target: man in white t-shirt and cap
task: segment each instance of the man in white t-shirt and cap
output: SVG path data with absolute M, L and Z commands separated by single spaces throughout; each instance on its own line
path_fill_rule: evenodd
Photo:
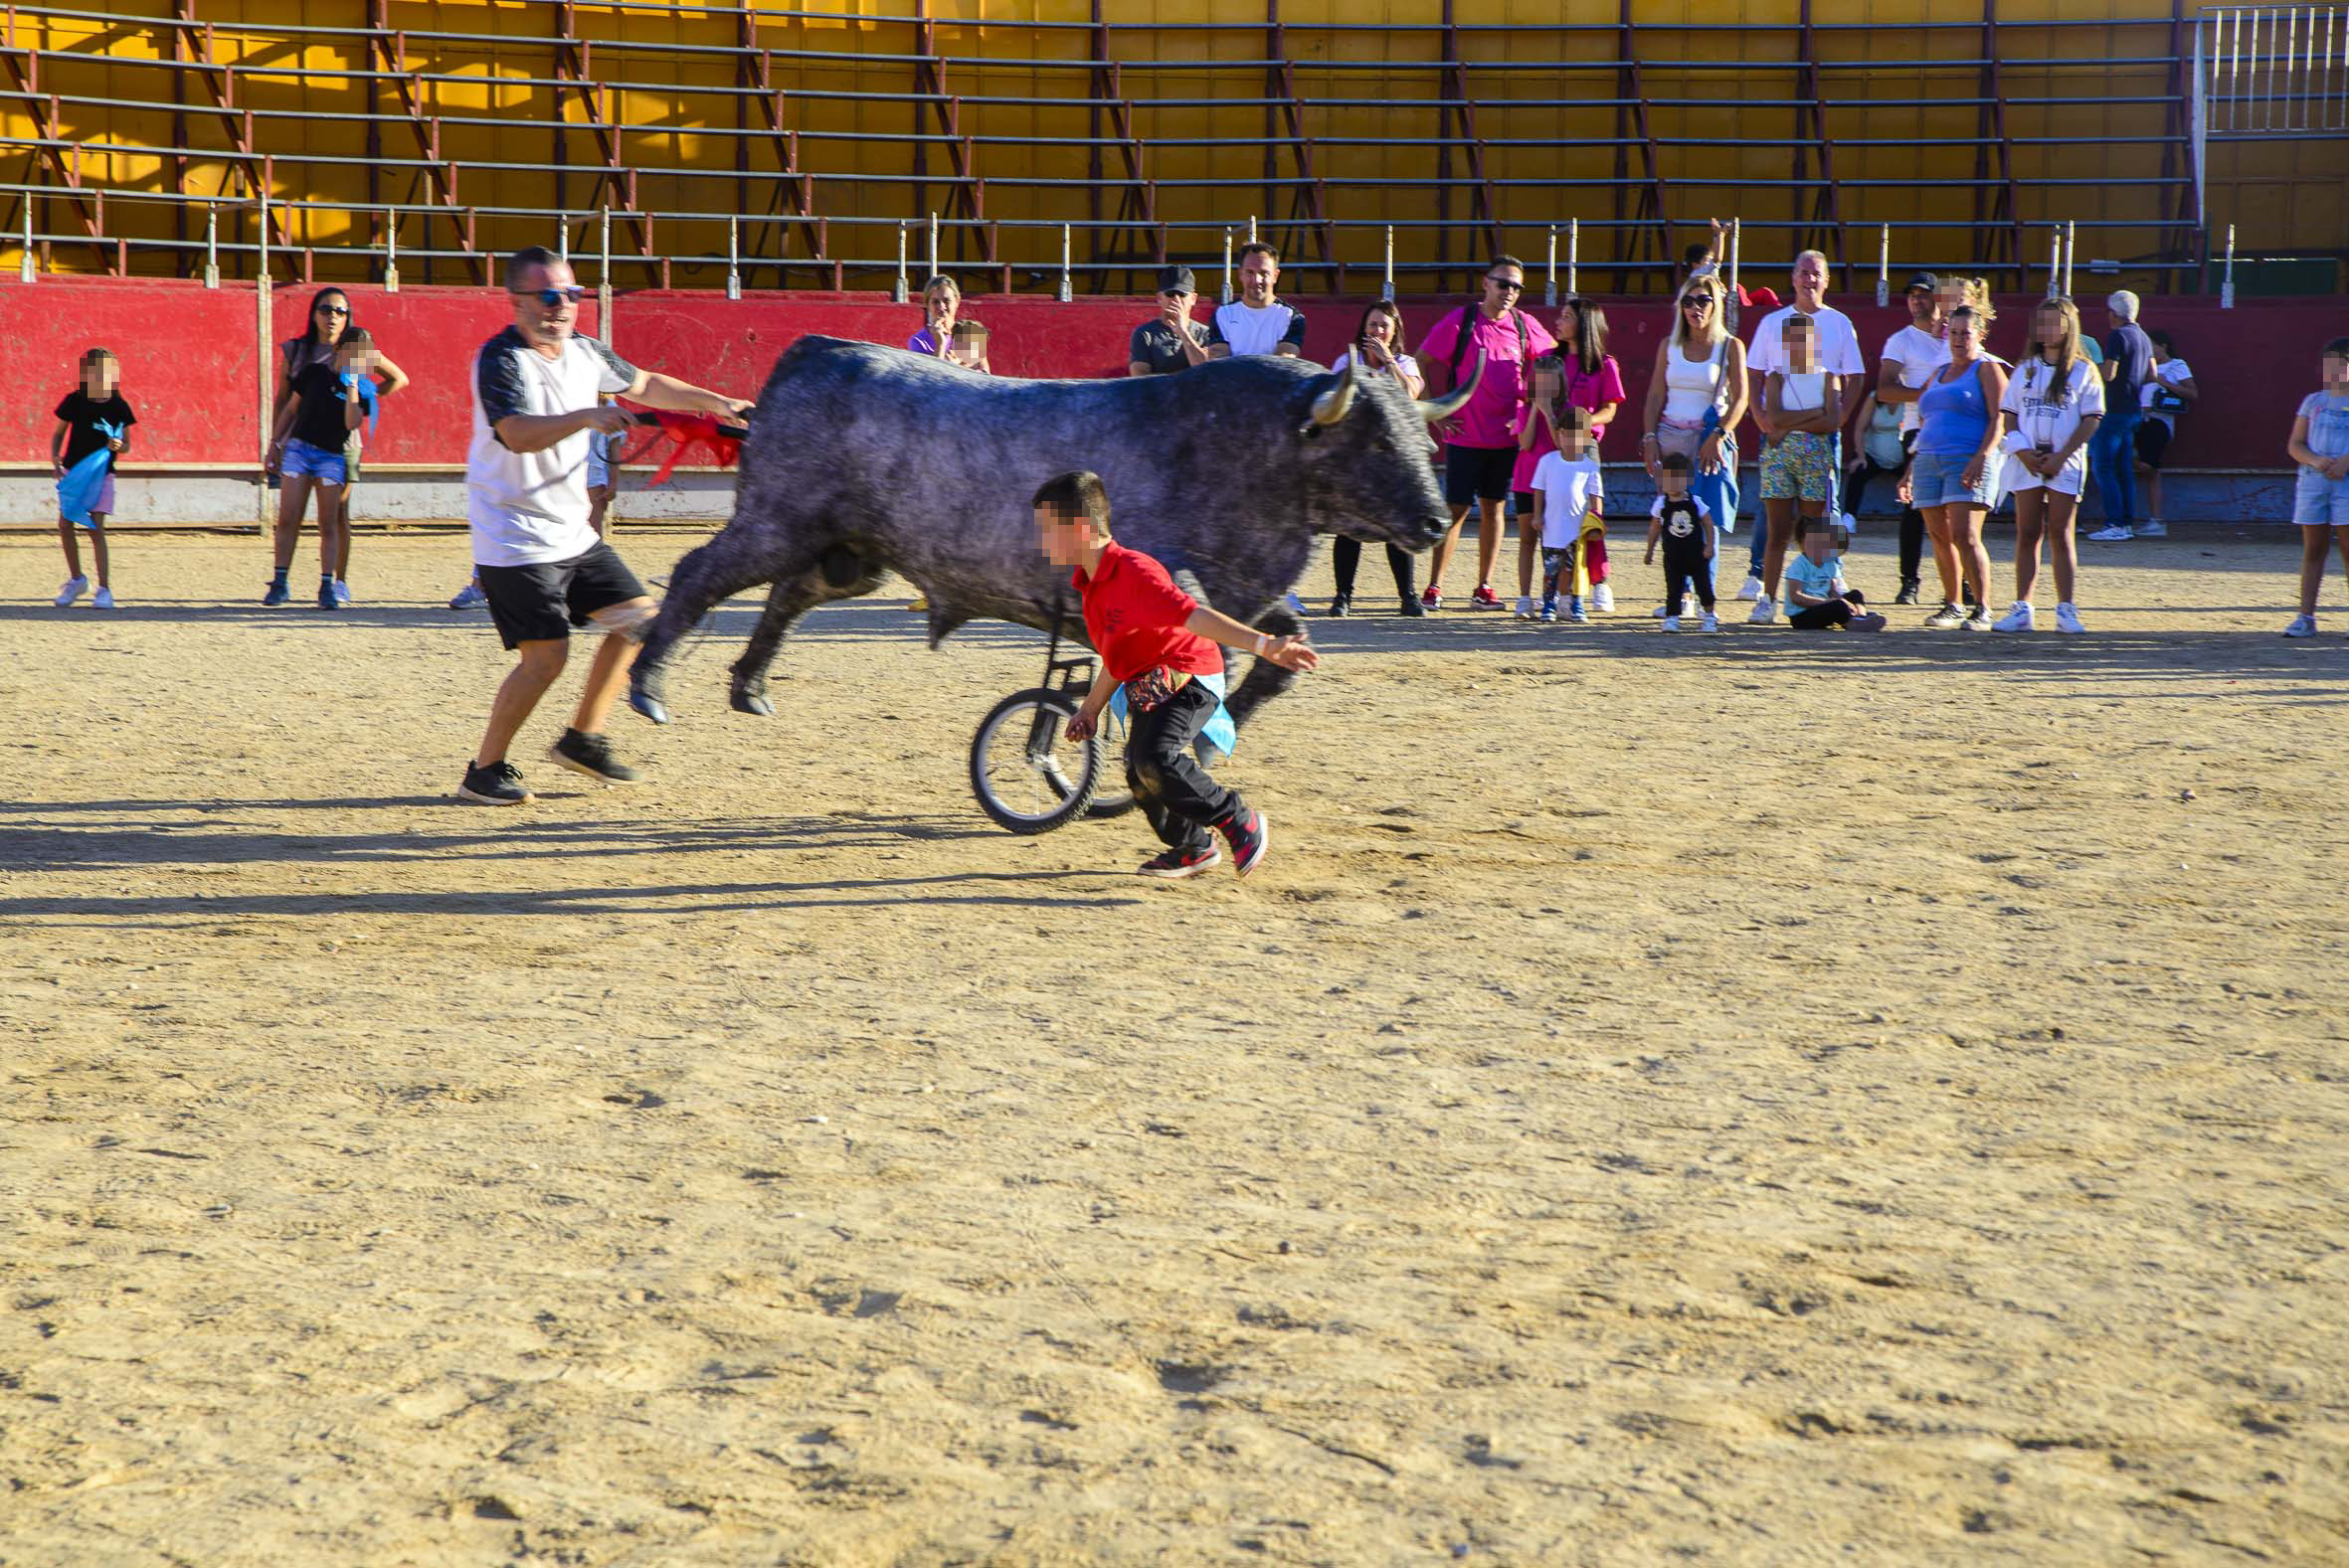
M 510 806 L 534 799 L 506 756 L 513 737 L 566 665 L 570 628 L 593 626 L 605 633 L 571 724 L 549 754 L 556 763 L 607 783 L 633 783 L 638 774 L 614 758 L 602 728 L 637 651 L 633 636 L 654 613 L 653 603 L 614 549 L 590 526 L 586 474 L 591 436 L 626 431 L 632 416 L 599 401 L 600 393 L 626 397 L 653 408 L 726 416 L 746 414 L 752 405 L 630 365 L 602 342 L 575 333 L 581 289 L 567 261 L 536 246 L 510 257 L 503 277 L 514 311 L 513 323 L 482 345 L 472 367 L 472 438 L 467 461 L 468 520 L 479 582 L 502 642 L 519 660 L 496 692 L 484 736 L 456 793 L 478 803 Z
M 1813 321 L 1818 371 L 1841 376 L 1847 388 L 1857 388 L 1867 372 L 1855 325 L 1847 315 L 1823 302 L 1828 275 L 1827 261 L 1822 252 L 1805 251 L 1796 258 L 1792 272 L 1794 302 L 1764 317 L 1752 337 L 1747 354 L 1747 368 L 1752 380 L 1752 408 L 1762 409 L 1762 391 L 1769 372 L 1788 368 L 1782 337 L 1785 322 L 1798 312 Z M 1739 592 L 1742 600 L 1758 601 L 1762 598 L 1765 555 L 1771 528 L 1757 525 L 1752 536 L 1749 576 Z M 1830 455 L 1830 472 L 1840 480 L 1842 451 L 1839 432 Z M 1832 519 L 1840 510 L 1840 495 L 1826 509 Z M 1765 619 L 1758 606 L 1754 619 Z M 1791 514 L 1793 502 L 1784 503 Z M 1791 515 L 1785 525 L 1791 531 Z

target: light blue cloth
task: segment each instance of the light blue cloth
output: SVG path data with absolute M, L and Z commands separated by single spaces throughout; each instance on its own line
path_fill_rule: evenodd
M 1227 757 L 1236 750 L 1236 726 L 1225 705 L 1226 683 L 1222 674 L 1199 674 L 1191 677 L 1215 693 L 1218 705 L 1215 712 L 1200 732 L 1202 737 Z M 1110 711 L 1122 723 L 1128 718 L 1125 688 L 1122 682 L 1116 689 L 1111 700 Z
M 365 430 L 367 435 L 373 436 L 379 407 L 378 390 L 372 378 L 360 376 L 355 372 L 342 372 L 341 382 L 347 386 L 356 383 L 360 393 L 360 400 L 365 413 Z
M 75 464 L 57 483 L 61 516 L 76 526 L 94 527 L 91 521 L 92 508 L 110 471 L 113 454 L 108 447 L 102 445 Z M 122 437 L 124 427 L 97 420 L 93 427 L 110 440 Z

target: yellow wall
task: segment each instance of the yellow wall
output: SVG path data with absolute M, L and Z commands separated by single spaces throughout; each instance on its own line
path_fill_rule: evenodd
M 1973 221 L 1971 190 L 1918 186 L 1919 177 L 1971 178 L 1980 116 L 1972 104 L 1890 105 L 1875 99 L 1975 97 L 1976 72 L 1919 70 L 1917 60 L 1975 57 L 1977 29 L 1917 31 L 1906 23 L 1979 21 L 1980 0 L 1821 0 L 1816 37 L 1837 174 L 1847 182 L 1840 201 L 1856 263 L 1874 265 L 1877 224 L 1894 224 L 1896 266 L 1976 260 L 1991 238 L 1905 227 L 1922 219 Z M 1813 197 L 1776 182 L 1741 191 L 1703 188 L 1705 178 L 1784 182 L 1795 151 L 1752 143 L 1798 135 L 1798 111 L 1752 100 L 1800 97 L 1798 77 L 1759 66 L 1794 56 L 1793 35 L 1732 32 L 1727 24 L 1793 22 L 1796 0 L 1641 0 L 1643 81 L 1679 243 L 1709 214 L 1745 217 L 1750 261 L 1781 261 L 1795 240 L 1767 226 L 1809 216 Z M 2162 172 L 2163 105 L 2081 105 L 2082 94 L 2161 97 L 2169 70 L 2114 59 L 2167 53 L 2167 26 L 2002 30 L 2002 57 L 2057 62 L 2001 68 L 2005 94 L 2065 101 L 2009 108 L 2010 136 L 2075 138 L 2069 147 L 2015 147 L 2016 173 L 2081 182 L 2023 190 L 2023 222 L 2124 220 L 2131 229 L 2082 233 L 2080 256 L 2143 257 L 2162 248 L 2173 195 L 2112 183 Z M 493 36 L 489 41 L 410 41 L 411 67 L 470 79 L 424 87 L 465 206 L 587 209 L 595 200 L 594 147 L 577 94 L 519 79 L 554 77 L 550 6 L 415 0 L 390 8 L 395 27 Z M 1293 197 L 1261 192 L 1263 109 L 1212 103 L 1264 95 L 1264 72 L 1222 63 L 1262 58 L 1265 0 L 1128 0 L 1111 17 L 1152 27 L 1113 35 L 1128 97 L 1208 100 L 1208 106 L 1137 107 L 1147 172 L 1158 181 L 1220 180 L 1220 190 L 1160 185 L 1156 215 L 1166 223 L 1239 224 L 1285 211 Z M 1327 146 L 1327 138 L 1422 138 L 1438 131 L 1437 73 L 1401 68 L 1440 56 L 1440 0 L 1289 0 L 1281 7 L 1300 94 L 1369 99 L 1369 106 L 1307 109 L 1319 175 L 1360 182 L 1330 189 L 1332 218 L 1405 226 L 1437 212 L 1430 147 Z M 268 75 L 271 67 L 362 72 L 372 65 L 363 38 L 283 30 L 362 25 L 363 0 L 203 0 L 220 60 L 236 65 L 239 106 L 303 115 L 256 121 L 262 150 L 331 162 L 275 164 L 272 194 L 349 205 L 434 200 L 418 170 L 371 162 L 365 122 L 370 97 L 364 81 Z M 1088 33 L 1001 26 L 1007 20 L 1086 21 L 1084 0 L 942 0 L 937 48 L 992 63 L 949 66 L 948 91 L 1043 98 L 1043 104 L 963 104 L 964 132 L 1012 140 L 975 149 L 990 219 L 1084 222 L 1084 189 L 1019 187 L 1006 180 L 1086 177 L 1086 149 L 1032 140 L 1087 135 L 1084 74 L 1021 62 L 1084 59 Z M 951 186 L 934 182 L 917 205 L 906 133 L 938 122 L 905 99 L 912 73 L 915 31 L 903 22 L 760 17 L 757 43 L 820 58 L 774 60 L 776 87 L 884 94 L 864 101 L 790 98 L 804 169 L 857 177 L 816 182 L 816 209 L 836 220 L 909 218 L 949 204 Z M 663 46 L 651 52 L 596 48 L 592 76 L 640 86 L 610 95 L 615 117 L 650 128 L 627 136 L 623 156 L 638 169 L 732 170 L 738 103 L 702 90 L 737 84 L 736 58 L 678 52 L 734 44 L 737 17 L 580 8 L 578 28 L 596 41 Z M 68 140 L 228 147 L 219 118 L 191 109 L 176 132 L 170 88 L 205 102 L 192 78 L 123 63 L 168 56 L 167 36 L 143 25 L 44 20 L 18 12 L 15 43 L 89 56 L 43 63 L 42 89 L 147 107 L 65 106 Z M 1470 71 L 1481 135 L 1564 144 L 1490 148 L 1490 178 L 1603 181 L 1616 173 L 1617 110 L 1598 104 L 1511 107 L 1513 100 L 1614 98 L 1613 70 Z M 2343 141 L 2214 145 L 2210 162 L 2214 225 L 2241 222 L 2245 249 L 2337 249 L 2349 172 Z M 1607 0 L 1458 0 L 1467 61 L 1613 62 L 1614 32 L 1555 30 L 1614 21 Z M 1616 216 L 1608 186 L 1501 190 L 1507 244 L 1537 258 L 1548 224 Z M 637 205 L 662 213 L 765 212 L 777 188 L 761 181 L 639 174 Z M 2166 19 L 2161 0 L 1998 0 L 2003 19 Z M 90 156 L 83 177 L 120 190 L 172 190 L 173 166 L 157 155 Z M 296 242 L 323 248 L 377 243 L 373 220 L 339 210 L 295 217 Z M 722 255 L 723 222 L 656 222 L 655 250 Z M 552 220 L 481 216 L 475 239 L 487 251 L 553 239 Z M 888 263 L 894 229 L 837 224 L 832 256 Z M 1027 269 L 1057 261 L 1056 232 L 1003 230 L 1001 256 Z M 107 234 L 172 235 L 168 209 L 113 201 Z M 381 160 L 421 157 L 412 127 L 397 118 L 377 126 Z M 1382 240 L 1371 228 L 1341 233 L 1340 258 L 1374 269 Z M 456 245 L 452 225 L 408 218 L 402 248 Z M 243 192 L 222 162 L 195 160 L 189 190 Z M 1404 262 L 1437 257 L 1432 234 L 1405 229 L 1397 239 Z M 780 149 L 762 135 L 746 142 L 753 170 L 776 169 Z M 1174 237 L 1175 252 L 1212 257 L 1218 233 Z M 1608 258 L 1619 241 L 1594 227 L 1584 234 L 1585 260 Z M 1854 138 L 1946 138 L 1940 147 L 1859 147 Z M 468 167 L 485 162 L 573 165 L 570 175 Z M 55 265 L 97 265 L 90 249 L 57 246 Z M 916 0 L 867 0 L 861 15 L 905 14 Z M 721 267 L 679 268 L 677 282 L 715 283 Z M 35 132 L 21 104 L 9 104 L 7 134 Z M 1686 69 L 1671 61 L 1742 61 L 1747 70 Z M 0 148 L 15 181 L 27 178 L 25 151 Z M 70 209 L 50 203 L 45 228 L 71 229 Z M 2024 260 L 2044 263 L 2045 231 L 2032 232 Z M 1329 22 L 1372 23 L 1391 31 L 1317 31 Z M 321 274 L 355 275 L 356 264 L 319 258 Z M 1460 234 L 1452 255 L 1482 253 L 1483 237 Z M 173 270 L 169 257 L 149 252 L 137 269 Z M 1452 216 L 1470 216 L 1466 185 L 1453 189 Z M 1644 181 L 1645 154 L 1633 147 L 1624 170 Z M 400 112 L 387 87 L 374 109 Z

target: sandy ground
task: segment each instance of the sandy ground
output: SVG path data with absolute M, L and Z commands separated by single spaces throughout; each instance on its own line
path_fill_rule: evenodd
M 2297 543 L 2283 530 L 2208 529 L 2089 555 L 2089 637 L 1664 635 L 1636 612 L 1584 628 L 1522 628 L 1488 613 L 1320 623 L 1326 670 L 1267 712 L 1226 772 L 1275 821 L 1275 850 L 1256 879 L 1144 884 L 1137 818 L 1014 839 L 979 816 L 961 771 L 977 716 L 1041 663 L 1032 633 L 979 626 L 933 655 L 893 598 L 816 613 L 783 658 L 777 720 L 726 713 L 722 670 L 751 607 L 729 607 L 676 672 L 673 728 L 614 724 L 650 787 L 603 791 L 536 762 L 540 805 L 497 813 L 448 799 L 503 661 L 484 617 L 440 608 L 464 571 L 457 536 L 361 540 L 358 609 L 261 610 L 258 540 L 139 537 L 116 552 L 123 610 L 53 610 L 54 541 L 0 541 L 0 1563 L 243 1564 L 2337 1562 L 2349 1557 L 2349 1115 L 2340 808 L 2349 787 L 2349 640 L 2282 641 Z M 687 536 L 636 534 L 623 548 L 661 575 Z M 1890 597 L 1881 533 L 1855 553 L 1855 581 Z M 1645 609 L 1654 574 L 1625 564 L 1625 604 Z

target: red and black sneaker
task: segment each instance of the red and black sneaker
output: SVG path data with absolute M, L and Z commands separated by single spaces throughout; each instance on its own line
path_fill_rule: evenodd
M 1211 844 L 1200 847 L 1172 848 L 1138 867 L 1139 874 L 1170 880 L 1182 879 L 1197 875 L 1220 861 L 1222 853 Z
M 1269 842 L 1268 821 L 1260 811 L 1244 808 L 1219 828 L 1231 850 L 1236 875 L 1242 878 L 1247 877 L 1262 859 Z
M 1501 601 L 1490 584 L 1481 584 L 1475 591 L 1472 597 L 1472 603 L 1476 608 L 1493 609 L 1501 609 Z

